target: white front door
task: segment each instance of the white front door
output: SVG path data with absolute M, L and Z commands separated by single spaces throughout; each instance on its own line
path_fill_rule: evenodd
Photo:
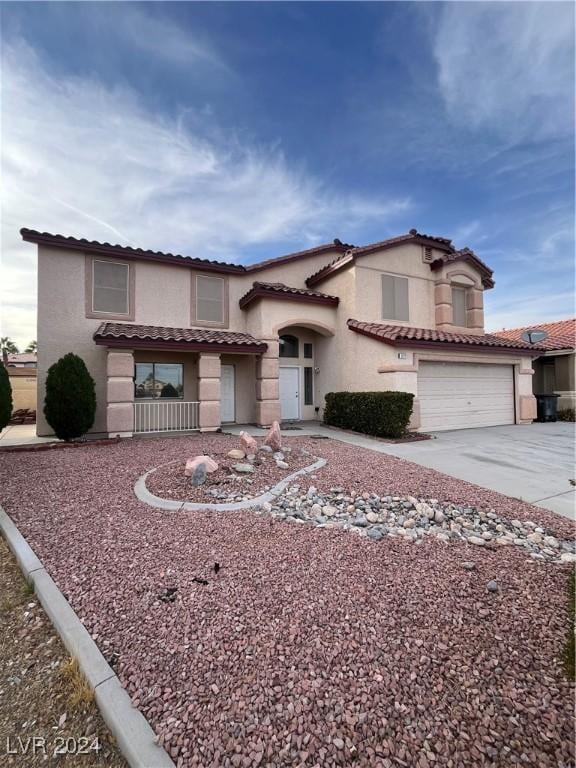
M 292 420 L 297 420 L 300 418 L 299 403 L 299 368 L 295 366 L 280 367 L 279 378 L 280 401 L 281 407 L 281 417 L 283 421 Z
M 221 421 L 225 423 L 235 422 L 235 369 L 233 365 L 221 365 Z

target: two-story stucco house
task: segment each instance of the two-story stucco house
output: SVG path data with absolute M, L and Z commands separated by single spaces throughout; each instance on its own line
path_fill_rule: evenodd
M 120 435 L 174 429 L 214 430 L 229 422 L 269 425 L 274 419 L 290 420 L 322 418 L 325 394 L 331 391 L 399 390 L 415 393 L 412 429 L 432 430 L 530 422 L 535 417 L 531 361 L 536 352 L 524 343 L 484 334 L 483 292 L 493 287 L 492 271 L 469 249 L 457 250 L 449 239 L 421 234 L 416 231 L 359 248 L 338 241 L 247 266 L 95 242 L 22 229 L 22 239 L 38 245 L 38 434 L 51 433 L 42 415 L 45 376 L 50 365 L 70 350 L 83 358 L 96 381 L 98 406 L 93 432 Z

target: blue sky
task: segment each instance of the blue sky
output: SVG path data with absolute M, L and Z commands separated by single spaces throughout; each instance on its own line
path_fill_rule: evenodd
M 574 6 L 569 3 L 49 3 L 2 3 L 2 332 L 24 345 L 35 336 L 35 248 L 18 240 L 20 226 L 246 263 L 340 238 L 359 245 L 416 229 L 452 238 L 458 246 L 468 245 L 495 270 L 496 288 L 486 295 L 488 329 L 566 317 L 574 312 Z

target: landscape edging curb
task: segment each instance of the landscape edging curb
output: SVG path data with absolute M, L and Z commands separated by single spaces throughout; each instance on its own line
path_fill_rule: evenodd
M 174 763 L 165 750 L 156 743 L 155 733 L 143 715 L 134 707 L 128 694 L 96 645 L 87 630 L 5 510 L 0 505 L 0 530 L 26 579 L 33 583 L 36 595 L 69 653 L 77 660 L 81 670 L 94 690 L 97 705 L 119 748 L 131 768 L 175 768 Z
M 146 486 L 146 478 L 166 464 L 159 466 L 148 471 L 137 480 L 134 486 L 134 493 L 139 500 L 155 508 L 173 511 L 198 511 L 202 510 L 219 511 L 235 511 L 253 508 L 276 499 L 294 479 L 304 474 L 309 474 L 325 466 L 328 461 L 320 457 L 312 464 L 294 472 L 280 481 L 265 493 L 245 501 L 227 503 L 201 502 L 190 502 L 166 499 L 152 494 Z

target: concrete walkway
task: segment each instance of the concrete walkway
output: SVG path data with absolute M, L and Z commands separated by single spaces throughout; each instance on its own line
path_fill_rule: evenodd
M 48 442 L 52 442 L 57 438 L 43 437 L 36 436 L 36 424 L 24 424 L 22 425 L 10 425 L 0 432 L 0 447 L 6 447 L 18 445 L 33 444 Z
M 319 434 L 347 443 L 408 460 L 443 473 L 536 505 L 572 519 L 576 517 L 576 489 L 569 481 L 576 478 L 575 461 L 575 424 L 561 422 L 545 424 L 518 425 L 440 432 L 434 434 L 431 440 L 409 443 L 394 444 L 326 427 L 313 421 L 298 425 L 301 429 L 286 431 L 287 435 L 300 436 Z M 235 426 L 224 431 L 236 433 L 244 428 L 252 434 L 264 434 L 265 430 L 258 430 L 253 427 Z

